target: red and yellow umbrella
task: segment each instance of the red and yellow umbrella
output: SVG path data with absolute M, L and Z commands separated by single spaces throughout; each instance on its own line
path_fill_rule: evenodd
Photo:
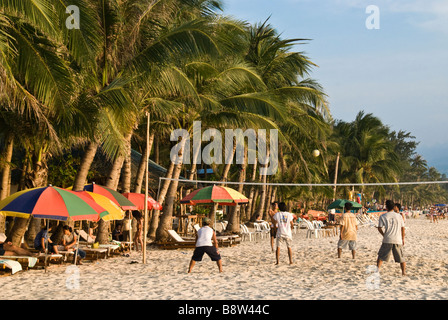
M 37 218 L 65 221 L 70 218 L 74 221 L 85 220 L 97 221 L 101 218 L 105 217 L 109 214 L 107 210 L 102 207 L 92 199 L 85 196 L 69 190 L 51 186 L 24 190 L 13 194 L 0 202 L 0 214 L 7 216 L 11 216 L 25 218 L 29 218 L 31 215 Z
M 137 206 L 138 210 L 144 210 L 145 208 L 145 202 L 144 204 L 145 195 L 140 193 L 123 193 L 122 195 L 125 197 Z M 147 202 L 148 210 L 154 209 L 155 210 L 162 210 L 162 206 L 155 200 L 152 197 L 148 196 Z
M 86 185 L 85 185 L 83 190 L 103 195 L 113 201 L 116 205 L 120 206 L 123 210 L 137 210 L 137 206 L 117 191 L 114 190 L 104 186 L 98 185 L 94 183 Z
M 233 205 L 248 203 L 248 198 L 242 194 L 235 190 L 227 187 L 217 186 L 211 186 L 196 190 L 191 193 L 182 199 L 179 203 L 186 204 L 194 205 L 207 204 L 216 204 L 230 206 L 235 206 Z

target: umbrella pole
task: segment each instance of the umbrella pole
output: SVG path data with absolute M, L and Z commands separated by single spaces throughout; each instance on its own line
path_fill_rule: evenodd
M 45 273 L 47 272 L 47 261 L 48 245 L 48 238 L 49 234 L 48 233 L 49 223 L 49 219 L 46 219 L 46 226 L 47 236 L 45 242 L 46 242 L 45 247 L 45 259 L 44 263 Z
M 143 242 L 143 249 L 142 247 L 143 255 L 143 264 L 146 264 L 146 254 L 147 236 L 147 232 L 148 210 L 148 173 L 149 151 L 149 139 L 150 119 L 150 115 L 147 111 L 147 129 L 146 150 L 147 148 L 145 163 L 146 163 L 145 174 L 145 198 L 144 205 L 145 203 L 144 220 Z
M 77 237 L 77 243 L 75 249 L 75 256 L 74 263 L 76 266 L 77 262 L 78 250 L 79 246 L 80 236 L 80 231 Z

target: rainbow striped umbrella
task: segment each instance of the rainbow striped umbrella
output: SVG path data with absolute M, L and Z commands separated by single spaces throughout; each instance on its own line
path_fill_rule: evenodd
M 29 218 L 31 215 L 37 218 L 66 221 L 70 218 L 74 221 L 84 220 L 97 221 L 110 213 L 90 198 L 85 195 L 78 194 L 72 191 L 57 187 L 49 186 L 24 190 L 13 194 L 0 202 L 0 213 L 6 216 L 11 216 L 23 218 Z
M 106 210 L 109 214 L 101 218 L 105 221 L 118 220 L 123 220 L 125 215 L 125 212 L 117 205 L 111 200 L 108 198 L 100 194 L 95 193 L 86 191 L 76 191 L 77 194 L 81 195 L 85 195 L 90 199 L 99 205 Z
M 211 186 L 203 188 L 194 191 L 182 199 L 179 203 L 186 204 L 194 205 L 207 204 L 216 204 L 230 206 L 235 206 L 233 205 L 248 203 L 248 198 L 242 194 L 235 190 L 227 187 L 217 186 Z
M 98 185 L 94 183 L 90 183 L 92 184 L 85 185 L 83 190 L 103 195 L 113 201 L 116 205 L 120 206 L 123 210 L 138 210 L 136 205 L 121 194 L 119 192 L 104 186 Z

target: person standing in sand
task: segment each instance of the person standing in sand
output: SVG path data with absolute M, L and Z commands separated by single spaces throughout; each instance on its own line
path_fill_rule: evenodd
M 278 204 L 279 211 L 273 216 L 273 220 L 274 224 L 277 229 L 276 238 L 276 247 L 277 245 L 276 254 L 276 265 L 279 265 L 280 245 L 281 243 L 285 243 L 287 247 L 290 264 L 293 264 L 292 257 L 292 250 L 291 246 L 292 240 L 292 233 L 291 231 L 294 227 L 293 223 L 294 217 L 291 213 L 287 212 L 286 203 L 282 202 Z
M 354 214 L 349 211 L 352 209 L 352 205 L 350 202 L 346 202 L 344 207 L 346 212 L 342 216 L 340 223 L 340 236 L 337 247 L 337 252 L 338 258 L 342 258 L 341 257 L 342 250 L 348 247 L 352 254 L 352 258 L 355 259 L 356 248 L 357 234 L 358 227 L 357 226 L 357 222 L 356 218 Z
M 383 241 L 378 253 L 377 265 L 378 269 L 381 267 L 383 261 L 388 261 L 391 252 L 392 252 L 396 263 L 400 263 L 403 277 L 406 275 L 406 264 L 403 255 L 403 248 L 405 241 L 405 226 L 404 221 L 400 214 L 396 213 L 394 210 L 395 205 L 393 201 L 387 199 L 386 204 L 386 208 L 388 212 L 380 216 L 378 226 L 378 230 L 383 237 Z
M 196 247 L 190 262 L 188 273 L 192 273 L 191 272 L 197 261 L 202 261 L 202 258 L 205 253 L 211 258 L 211 260 L 216 262 L 220 273 L 222 270 L 222 259 L 219 253 L 218 248 L 218 243 L 215 231 L 209 226 L 212 221 L 208 218 L 204 218 L 203 223 L 203 227 L 198 230 L 196 236 Z
M 274 223 L 273 218 L 275 214 L 278 210 L 278 206 L 277 202 L 273 202 L 269 211 L 270 223 L 269 221 L 270 227 L 270 234 L 271 248 L 273 253 L 274 251 L 274 241 L 276 236 L 277 230 Z

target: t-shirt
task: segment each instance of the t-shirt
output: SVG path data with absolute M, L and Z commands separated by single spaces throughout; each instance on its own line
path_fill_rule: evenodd
M 357 239 L 357 222 L 356 217 L 353 213 L 349 212 L 347 212 L 342 215 L 342 217 L 340 221 L 340 225 L 344 227 L 342 228 L 341 229 L 341 239 L 344 240 L 349 240 L 356 241 Z
M 64 241 L 65 239 L 65 244 L 67 245 L 71 244 L 74 240 L 74 236 L 72 233 L 69 235 L 64 234 L 63 239 Z
M 47 230 L 41 230 L 36 236 L 34 242 L 34 247 L 37 248 L 43 247 L 42 246 L 41 240 L 42 238 L 46 241 L 49 238 Z
M 212 246 L 213 229 L 208 226 L 203 226 L 205 227 L 200 228 L 197 233 L 198 239 L 197 237 L 196 247 L 208 246 Z
M 403 219 L 400 214 L 393 211 L 390 211 L 380 216 L 378 226 L 379 227 L 385 228 L 383 240 L 383 243 L 394 244 L 403 244 L 402 237 L 402 229 L 405 225 Z
M 277 237 L 282 237 L 282 236 L 290 238 L 292 238 L 291 226 L 291 222 L 292 222 L 294 218 L 292 214 L 288 212 L 278 212 L 274 215 L 273 219 L 276 221 L 277 225 Z

